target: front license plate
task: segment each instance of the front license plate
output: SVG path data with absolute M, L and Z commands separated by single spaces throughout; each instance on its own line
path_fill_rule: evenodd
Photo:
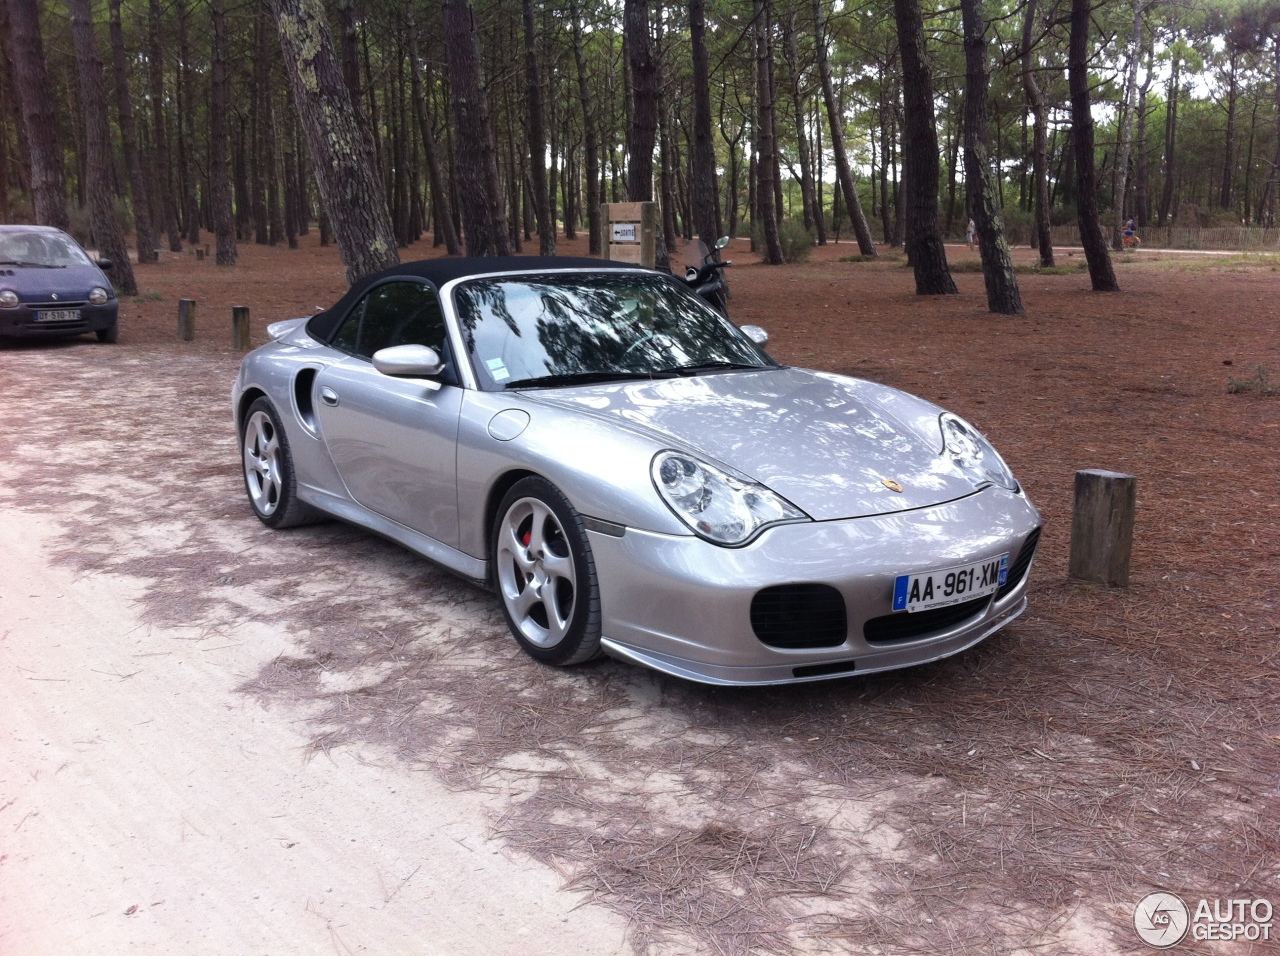
M 1007 553 L 998 557 L 967 565 L 911 575 L 897 576 L 895 584 L 893 610 L 912 612 L 948 606 L 990 595 L 1007 581 L 1009 558 Z
M 50 310 L 48 311 L 39 311 L 36 315 L 34 321 L 39 322 L 71 322 L 80 320 L 80 314 L 79 310 Z

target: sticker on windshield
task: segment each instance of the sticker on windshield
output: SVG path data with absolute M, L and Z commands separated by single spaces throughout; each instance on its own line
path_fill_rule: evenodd
M 494 381 L 500 382 L 510 377 L 510 374 L 501 358 L 494 358 L 486 361 L 486 365 Z

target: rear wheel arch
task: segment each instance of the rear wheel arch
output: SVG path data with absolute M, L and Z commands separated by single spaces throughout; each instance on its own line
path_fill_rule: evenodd
M 245 390 L 239 400 L 236 412 L 236 420 L 238 440 L 243 437 L 243 430 L 250 406 L 258 399 L 267 397 L 265 391 L 256 387 L 252 387 Z

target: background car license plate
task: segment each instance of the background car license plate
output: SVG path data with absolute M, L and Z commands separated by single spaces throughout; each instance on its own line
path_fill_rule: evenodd
M 910 575 L 901 575 L 896 578 L 893 604 L 893 611 L 917 611 L 948 606 L 992 594 L 1007 581 L 1010 554 L 1006 553 L 998 557 L 963 566 Z
M 37 312 L 34 320 L 37 322 L 64 322 L 79 321 L 80 317 L 80 310 L 48 310 Z

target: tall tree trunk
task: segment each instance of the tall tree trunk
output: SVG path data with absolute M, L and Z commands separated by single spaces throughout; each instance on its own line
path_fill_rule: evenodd
M 295 109 L 290 125 L 293 135 L 295 149 L 297 200 L 298 204 L 297 215 L 298 234 L 303 237 L 309 233 L 312 210 L 309 195 L 309 161 L 306 154 L 305 137 L 301 123 L 297 118 Z
M 1088 35 L 1091 9 L 1090 0 L 1072 0 L 1068 65 L 1068 72 L 1072 109 L 1073 145 L 1075 152 L 1079 233 L 1087 260 L 1093 291 L 1118 291 L 1118 286 L 1099 216 L 1094 150 L 1094 123 L 1091 112 L 1088 71 Z
M 182 218 L 187 240 L 193 246 L 200 242 L 200 214 L 197 191 L 197 167 L 195 161 L 196 146 L 194 132 L 195 108 L 187 5 L 185 0 L 176 0 L 175 11 L 178 23 L 179 60 L 178 65 L 179 119 L 179 158 L 182 165 L 182 178 L 183 188 L 182 203 L 183 211 Z
M 895 228 L 895 211 L 890 192 L 890 170 L 892 163 L 892 138 L 891 111 L 886 101 L 886 94 L 882 91 L 879 107 L 881 160 L 880 165 L 880 207 L 882 234 L 885 244 L 891 247 L 899 245 Z M 837 197 L 841 193 L 837 187 Z
M 1132 140 L 1131 135 L 1134 111 L 1133 100 L 1137 85 L 1137 74 L 1142 47 L 1142 0 L 1134 0 L 1133 32 L 1129 47 L 1129 63 L 1117 120 L 1118 124 L 1118 138 L 1112 178 L 1112 248 L 1117 251 L 1123 250 L 1123 235 L 1125 219 L 1125 200 L 1128 184 L 1128 171 Z
M 211 82 L 212 86 L 210 128 L 209 176 L 214 229 L 216 240 L 216 264 L 222 266 L 235 265 L 237 256 L 234 214 L 230 177 L 226 121 L 228 100 L 228 82 L 226 66 L 227 38 L 225 0 L 210 0 L 213 31 Z
M 523 13 L 527 125 L 526 130 L 535 215 L 537 222 L 540 256 L 552 256 L 556 254 L 556 228 L 551 216 L 546 164 L 546 138 L 541 83 L 536 44 L 537 40 L 534 0 L 522 0 Z M 566 227 L 569 218 L 566 210 Z
M 148 29 L 149 48 L 148 61 L 152 115 L 154 171 L 152 182 L 155 186 L 152 207 L 157 216 L 157 228 L 162 226 L 167 235 L 170 252 L 180 253 L 183 249 L 173 185 L 165 110 L 164 49 L 161 38 L 161 15 L 160 0 L 149 0 Z
M 813 144 L 812 153 L 815 165 L 815 180 L 816 190 L 814 215 L 817 231 L 818 246 L 826 246 L 828 241 L 825 208 L 823 155 L 821 114 L 816 102 L 810 102 L 810 126 L 813 132 Z M 874 143 L 871 150 L 873 154 L 872 165 L 873 216 L 874 214 Z
M 1158 223 L 1162 227 L 1168 223 L 1170 215 L 1177 212 L 1173 208 L 1173 203 L 1176 174 L 1176 136 L 1178 99 L 1180 87 L 1180 79 L 1179 75 L 1181 60 L 1176 36 L 1172 54 L 1171 71 L 1166 100 L 1165 136 L 1163 172 L 1164 178 Z M 1276 158 L 1280 159 L 1280 141 Z
M 785 260 L 781 246 L 774 188 L 777 156 L 771 117 L 773 109 L 773 96 L 769 58 L 770 54 L 768 35 L 771 28 L 770 6 L 763 0 L 754 0 L 756 61 L 755 140 L 758 214 L 764 243 L 763 261 L 768 264 L 783 264 Z
M 658 66 L 649 32 L 648 0 L 624 0 L 624 36 L 629 82 L 629 121 L 627 127 L 626 184 L 629 202 L 653 201 L 653 166 L 658 124 L 659 92 Z M 667 268 L 669 264 L 664 239 L 657 236 L 655 256 L 658 268 Z
M 601 202 L 599 144 L 586 65 L 582 26 L 577 0 L 569 0 L 569 6 L 579 93 L 583 114 L 585 145 L 587 219 L 589 231 L 589 251 L 591 255 L 600 255 L 602 251 L 602 228 L 600 213 Z
M 1154 38 L 1148 42 L 1145 78 L 1139 89 L 1136 120 L 1137 125 L 1134 146 L 1137 152 L 1135 181 L 1134 217 L 1139 228 L 1144 229 L 1149 226 L 1151 217 L 1150 188 L 1150 162 L 1147 138 L 1147 125 L 1148 97 L 1150 86 L 1154 78 Z
M 953 235 L 953 231 L 955 215 L 955 196 L 959 170 L 962 144 L 960 140 L 964 139 L 964 128 L 957 129 L 953 126 L 947 130 L 947 147 L 948 180 L 947 187 L 947 212 L 944 231 L 944 236 Z M 963 121 L 958 126 L 963 127 Z
M 38 0 L 8 0 L 9 29 L 7 33 L 9 56 L 14 68 L 14 86 L 20 103 L 31 176 L 31 191 L 36 223 L 67 230 L 69 225 L 66 203 L 66 181 L 62 151 L 57 137 L 58 123 L 52 99 L 39 23 Z
M 668 256 L 676 252 L 677 248 L 676 240 L 679 234 L 676 213 L 678 205 L 676 194 L 673 169 L 674 158 L 671 140 L 669 118 L 666 108 L 661 108 L 659 114 L 659 181 L 661 193 L 660 207 L 662 219 L 663 240 Z
M 706 41 L 705 0 L 690 0 L 689 7 L 693 79 L 693 146 L 691 187 L 693 203 L 693 218 L 697 234 L 708 250 L 714 250 L 717 238 L 716 203 L 717 187 L 714 145 L 712 140 L 709 56 Z
M 284 200 L 283 204 L 284 218 L 284 234 L 289 249 L 298 249 L 298 225 L 297 168 L 294 155 L 294 139 L 291 128 L 282 136 L 282 159 Z M 291 121 L 288 127 L 293 127 Z
M 905 172 L 908 257 L 914 269 L 917 295 L 954 294 L 958 291 L 950 273 L 942 240 L 938 228 L 939 157 L 935 121 L 932 77 L 927 64 L 922 17 L 918 0 L 893 0 L 901 55 L 904 108 L 904 168 Z
M 119 293 L 137 295 L 136 282 L 115 209 L 115 196 L 111 181 L 112 143 L 108 121 L 103 70 L 94 38 L 90 0 L 68 0 L 85 129 L 87 196 L 94 240 L 101 255 L 113 261 L 112 279 Z
M 1237 105 L 1239 96 L 1238 87 L 1238 52 L 1229 48 L 1229 65 L 1227 95 L 1227 113 L 1225 133 L 1224 156 L 1220 197 L 1220 207 L 1224 210 L 1231 210 L 1233 202 L 1233 194 L 1235 163 L 1235 132 Z
M 255 59 L 252 76 L 254 101 L 253 116 L 253 167 L 251 173 L 251 184 L 255 240 L 258 245 L 267 245 L 270 241 L 270 228 L 267 209 L 268 151 L 270 100 L 272 89 L 269 70 L 272 60 L 270 53 L 276 29 L 268 3 L 263 2 L 259 7 L 255 25 Z
M 331 219 L 349 283 L 399 262 L 384 191 L 379 180 L 373 146 L 357 119 L 334 49 L 321 0 L 271 0 L 280 35 L 282 53 L 298 113 L 305 127 L 320 194 Z
M 267 110 L 263 121 L 266 140 L 266 157 L 265 172 L 267 184 L 266 193 L 266 204 L 268 227 L 268 244 L 274 246 L 285 238 L 285 228 L 283 219 L 281 198 L 282 186 L 280 179 L 281 163 L 279 138 L 279 130 L 276 122 L 275 99 L 273 95 L 267 99 Z
M 629 201 L 653 201 L 653 158 L 657 129 L 657 66 L 653 56 L 649 30 L 648 0 L 624 0 L 624 26 L 630 82 L 630 120 L 627 133 L 627 192 Z
M 1047 104 L 1033 73 L 1033 46 L 1038 0 L 1028 0 L 1024 18 L 1021 55 L 1023 87 L 1027 103 L 1033 115 L 1032 175 L 1034 196 L 1033 213 L 1033 239 L 1039 251 L 1040 265 L 1044 268 L 1052 268 L 1055 264 L 1051 233 L 1051 204 L 1049 190 L 1048 163 Z
M 237 242 L 245 241 L 249 238 L 252 228 L 252 196 L 249 185 L 249 162 L 247 152 L 251 138 L 249 127 L 249 118 L 241 114 L 232 141 L 232 171 L 235 205 L 235 229 Z
M 468 256 L 510 255 L 510 244 L 501 204 L 501 191 L 495 150 L 481 69 L 481 52 L 474 14 L 469 0 L 443 0 L 444 30 L 451 79 L 455 134 L 455 175 L 464 226 L 463 230 Z
M 360 80 L 360 50 L 357 13 L 354 0 L 338 0 L 337 7 L 340 32 L 340 44 L 343 78 L 348 90 L 353 107 L 363 116 L 362 95 Z
M 112 46 L 117 109 L 122 141 L 129 172 L 134 219 L 138 263 L 153 263 L 158 260 L 156 236 L 152 216 L 147 185 L 139 152 L 132 102 L 128 81 L 127 64 L 120 10 L 121 0 L 109 0 L 110 33 Z
M 843 194 L 846 208 L 853 225 L 861 256 L 876 258 L 878 254 L 857 193 L 846 151 L 842 116 L 837 104 L 827 50 L 821 0 L 812 0 L 815 34 L 815 44 L 820 75 L 831 134 L 831 145 L 836 167 L 839 188 Z
M 434 211 L 434 230 L 444 243 L 449 255 L 457 255 L 460 251 L 459 239 L 450 212 L 447 183 L 441 169 L 439 153 L 422 86 L 418 28 L 411 3 L 410 7 L 409 34 L 412 93 L 417 121 L 423 144 Z
M 986 152 L 988 129 L 987 117 L 989 86 L 985 37 L 986 23 L 978 0 L 961 0 L 966 65 L 964 155 L 969 210 L 977 227 L 989 311 L 999 314 L 1019 314 L 1024 312 L 1012 259 L 1004 233 L 1003 223 Z
M 790 73 L 790 91 L 794 116 L 802 198 L 802 218 L 806 229 L 816 233 L 816 224 L 814 214 L 816 203 L 813 172 L 805 121 L 801 87 L 800 64 L 796 40 L 795 14 L 793 12 L 784 22 L 784 45 Z

